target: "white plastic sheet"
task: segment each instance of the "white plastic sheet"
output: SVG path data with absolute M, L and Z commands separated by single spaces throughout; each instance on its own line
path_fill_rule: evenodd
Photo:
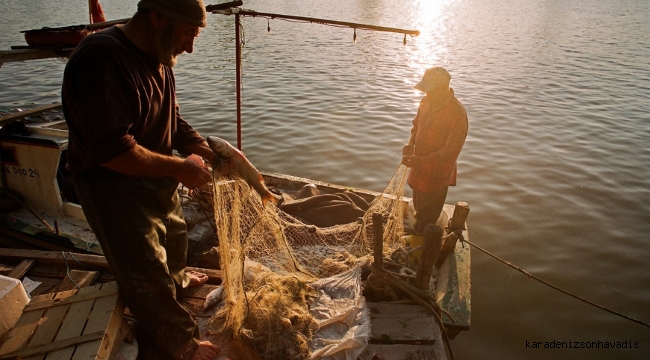
M 321 295 L 310 304 L 310 312 L 317 322 L 319 327 L 312 340 L 310 359 L 315 360 L 325 359 L 332 360 L 355 360 L 360 353 L 365 349 L 370 332 L 370 319 L 361 288 L 361 267 L 358 266 L 348 271 L 328 278 L 321 279 L 311 284 Z

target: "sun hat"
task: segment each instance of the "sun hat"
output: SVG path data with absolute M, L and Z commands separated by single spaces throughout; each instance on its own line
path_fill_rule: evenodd
M 181 21 L 188 24 L 201 27 L 206 27 L 206 12 L 203 0 L 142 0 L 136 5 L 140 8 L 158 12 L 163 15 L 175 20 Z
M 416 89 L 427 93 L 438 87 L 443 87 L 448 88 L 451 76 L 444 68 L 440 67 L 434 67 L 426 70 L 421 81 L 417 83 L 414 87 Z

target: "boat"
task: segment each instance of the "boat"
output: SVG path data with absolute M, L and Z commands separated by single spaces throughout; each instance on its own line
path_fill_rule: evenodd
M 0 115 L 0 157 L 2 164 L 0 183 L 0 273 L 20 278 L 34 278 L 45 284 L 35 290 L 37 301 L 48 304 L 55 300 L 87 293 L 80 284 L 92 289 L 87 291 L 100 292 L 112 282 L 101 249 L 85 218 L 81 205 L 77 202 L 70 175 L 65 166 L 67 156 L 68 132 L 60 104 L 51 104 Z M 383 231 L 374 232 L 374 260 L 362 275 L 364 301 L 370 324 L 363 351 L 357 357 L 363 360 L 394 360 L 406 358 L 447 359 L 443 342 L 470 328 L 471 301 L 470 249 L 457 239 L 469 239 L 465 221 L 469 209 L 465 203 L 445 206 L 438 225 L 449 228 L 436 258 L 421 257 L 420 263 L 430 262 L 426 267 L 436 274 L 424 273 L 423 291 L 430 301 L 426 306 L 407 298 L 391 299 L 369 286 L 369 274 L 388 268 L 392 258 L 384 260 Z M 212 207 L 211 190 L 189 192 L 181 186 L 179 192 L 183 199 L 189 239 L 188 264 L 210 275 L 208 283 L 193 291 L 186 306 L 202 319 L 206 317 L 203 307 L 206 295 L 222 282 L 217 245 L 219 241 L 210 211 Z M 319 196 L 351 194 L 369 204 L 379 199 L 391 197 L 404 214 L 409 211 L 411 198 L 387 194 L 283 174 L 262 172 L 262 177 L 271 190 L 290 200 L 304 191 L 316 189 Z M 45 30 L 43 40 L 36 40 L 26 49 L 0 53 L 0 63 L 56 56 L 70 52 L 76 45 L 77 32 L 93 31 L 106 24 L 110 25 L 128 21 L 122 19 L 78 27 L 32 30 L 30 36 Z M 214 13 L 239 16 L 251 16 L 296 18 L 279 14 L 270 14 L 230 8 L 242 5 L 238 1 L 208 9 Z M 409 262 L 417 248 L 424 254 L 426 246 L 416 248 L 415 236 L 404 233 L 403 248 L 410 249 L 403 260 Z M 344 23 L 322 19 L 299 19 L 362 28 L 362 24 Z M 418 32 L 373 26 L 369 29 L 409 34 Z M 70 40 L 53 39 L 52 35 L 58 30 L 70 32 Z M 381 229 L 383 220 L 380 216 L 368 229 Z M 88 273 L 88 266 L 101 270 L 100 275 Z M 241 121 L 238 100 L 238 129 Z M 34 336 L 26 333 L 25 343 Z M 326 227 L 329 223 L 315 225 L 307 226 Z M 49 280 L 45 274 L 57 274 Z M 33 304 L 37 309 L 45 305 Z M 0 350 L 4 340 L 0 336 Z M 238 146 L 241 140 L 238 132 Z
M 56 57 L 69 57 L 77 44 L 87 36 L 93 33 L 118 24 L 124 24 L 130 19 L 128 18 L 107 21 L 101 5 L 98 0 L 88 0 L 88 4 L 89 24 L 76 25 L 59 27 L 53 27 L 45 26 L 41 28 L 21 31 L 24 35 L 27 45 L 21 45 L 11 46 L 12 50 L 6 50 L 0 51 L 0 68 L 4 62 L 11 62 Z
M 39 29 L 35 29 L 20 31 L 23 33 L 28 46 L 23 48 L 19 47 L 14 47 L 14 49 L 29 49 L 52 48 L 74 48 L 82 39 L 91 34 L 114 25 L 126 23 L 129 19 L 120 19 L 116 20 L 100 22 L 96 23 L 58 27 L 43 27 Z
M 32 47 L 47 47 L 51 46 L 72 47 L 76 46 L 81 40 L 92 32 L 83 25 L 78 25 L 72 26 L 54 28 L 44 27 L 40 29 L 35 29 L 23 31 L 27 44 Z
M 77 25 L 61 27 L 46 27 L 23 31 L 28 47 L 33 48 L 51 48 L 55 47 L 60 49 L 70 47 L 74 47 L 84 38 L 92 33 L 120 23 L 124 23 L 127 19 L 107 22 L 101 5 L 99 0 L 88 0 L 89 25 Z
M 81 207 L 76 201 L 65 166 L 68 140 L 67 127 L 59 104 L 53 104 L 0 116 L 0 153 L 2 161 L 2 182 L 1 193 L 5 195 L 4 202 L 21 198 L 9 206 L 3 206 L 5 212 L 0 215 L 0 261 L 7 266 L 18 266 L 21 261 L 36 256 L 27 254 L 8 257 L 10 253 L 21 254 L 18 250 L 54 252 L 59 257 L 63 254 L 81 254 L 103 258 L 101 249 L 87 223 Z M 360 358 L 370 359 L 376 354 L 382 354 L 384 359 L 396 359 L 407 353 L 437 354 L 439 359 L 442 345 L 440 332 L 436 332 L 434 319 L 421 305 L 385 302 L 367 293 L 366 303 L 370 311 L 372 325 L 368 348 Z M 454 318 L 444 317 L 443 324 L 448 335 L 452 340 L 459 332 L 470 329 L 470 248 L 457 242 L 439 270 L 436 285 L 440 307 Z M 293 195 L 307 186 L 318 188 L 321 194 L 352 192 L 370 203 L 382 193 L 283 174 L 263 172 L 262 176 L 269 188 Z M 189 234 L 190 244 L 209 243 L 216 239 L 209 215 L 194 221 Z M 218 254 L 208 252 L 195 255 L 194 261 L 200 258 L 199 268 L 212 273 L 211 286 L 219 283 L 219 271 Z M 447 218 L 453 218 L 455 206 L 445 205 L 444 212 Z M 194 198 L 195 209 L 205 208 L 200 199 Z M 403 198 L 403 206 L 408 208 L 410 199 Z M 468 239 L 467 229 L 463 229 L 463 236 Z M 194 299 L 195 307 L 202 299 Z M 207 289 L 200 293 L 207 294 Z

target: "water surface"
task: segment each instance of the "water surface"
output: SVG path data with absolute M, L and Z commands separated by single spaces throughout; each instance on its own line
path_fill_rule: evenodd
M 249 0 L 244 6 L 257 11 L 325 18 L 420 30 L 422 35 L 404 40 L 402 35 L 358 30 L 355 43 L 351 29 L 276 20 L 257 19 L 243 18 L 246 43 L 243 52 L 243 151 L 260 169 L 381 191 L 397 165 L 422 93 L 412 89 L 427 67 L 444 66 L 450 71 L 456 96 L 466 105 L 471 129 L 459 161 L 458 186 L 449 190 L 448 203 L 463 201 L 470 203 L 470 239 L 495 254 L 571 292 L 638 319 L 650 322 L 650 57 L 650 4 L 645 0 L 329 0 Z M 646 359 L 650 354 L 650 329 L 594 308 L 540 284 L 473 249 L 472 256 L 472 328 L 452 342 L 458 359 Z M 229 16 L 209 15 L 208 26 L 197 41 L 194 53 L 182 56 L 175 70 L 182 113 L 204 135 L 216 135 L 236 142 L 235 111 L 234 20 Z M 1 0 L 0 5 L 0 49 L 25 44 L 20 30 L 87 23 L 86 1 L 35 1 Z M 59 101 L 64 60 L 51 59 L 3 65 L 0 69 L 0 109 Z M 530 349 L 525 344 L 533 342 L 630 342 L 636 349 Z M 103 0 L 108 19 L 132 16 L 137 0 Z

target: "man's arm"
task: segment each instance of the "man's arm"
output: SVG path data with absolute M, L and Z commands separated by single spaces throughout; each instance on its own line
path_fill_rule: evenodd
M 420 114 L 422 106 L 422 100 L 421 102 L 416 115 L 412 121 L 412 126 L 409 138 L 407 142 L 404 146 L 402 156 L 412 156 L 413 154 L 418 127 L 418 118 Z M 401 161 L 404 163 L 404 160 Z
M 190 188 L 197 188 L 202 186 L 211 181 L 212 176 L 208 170 L 202 167 L 190 159 L 185 159 L 159 154 L 151 151 L 137 144 L 127 151 L 116 156 L 107 162 L 103 163 L 102 166 L 127 175 L 144 177 L 165 176 L 174 177 L 186 186 Z M 211 156 L 204 150 L 199 150 L 207 156 Z M 206 143 L 205 148 L 211 151 Z
M 210 148 L 205 140 L 204 141 L 187 146 L 186 148 L 190 153 L 198 155 L 202 157 L 209 164 L 213 163 L 215 155 L 214 151 Z
M 412 131 L 412 135 L 404 146 L 402 155 L 405 156 L 410 156 L 413 154 L 415 141 L 415 137 Z

